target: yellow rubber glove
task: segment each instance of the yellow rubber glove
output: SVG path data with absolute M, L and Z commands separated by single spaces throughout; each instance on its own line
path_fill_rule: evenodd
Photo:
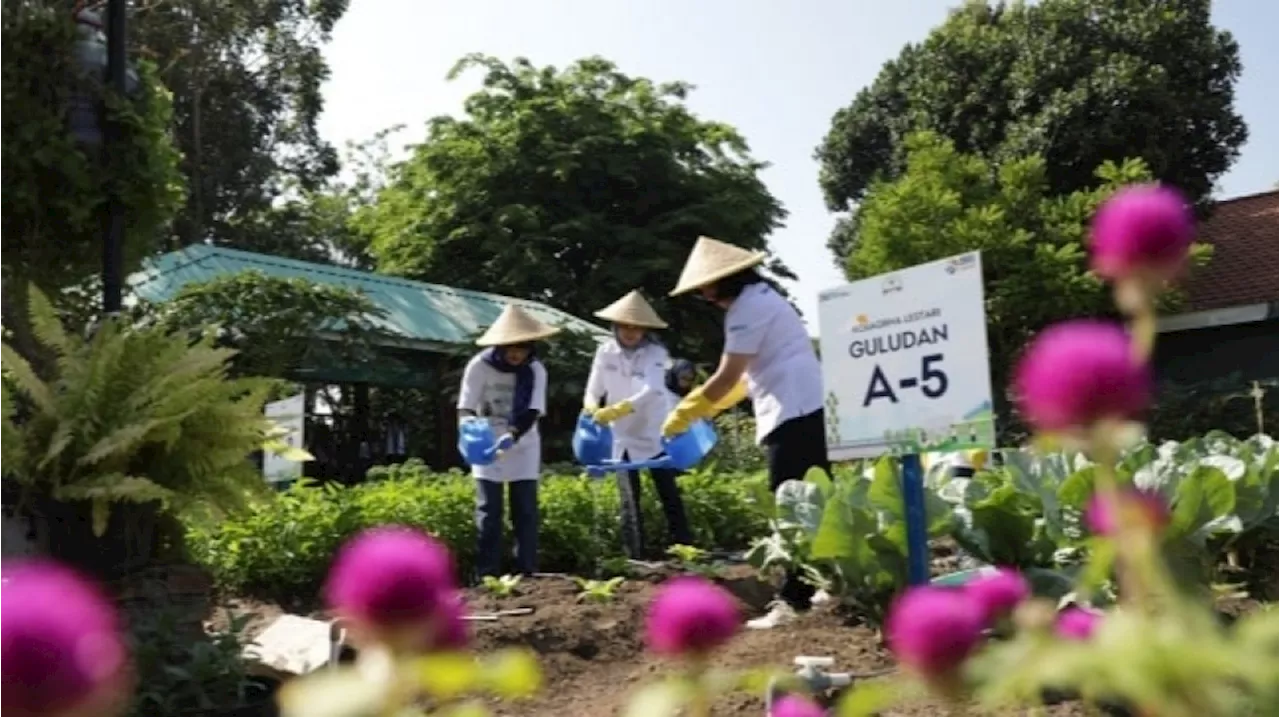
M 582 412 L 586 414 L 592 415 L 600 408 L 596 400 L 589 398 L 584 398 Z
M 668 415 L 662 427 L 662 435 L 668 438 L 686 432 L 693 422 L 699 419 L 712 417 L 716 407 L 702 394 L 701 387 L 692 391 L 680 401 L 674 410 Z
M 742 379 L 724 396 L 714 404 L 714 415 L 721 413 L 735 406 L 741 402 L 747 397 L 748 391 L 746 380 Z
M 608 425 L 621 418 L 629 415 L 634 412 L 634 407 L 630 401 L 624 400 L 602 408 L 597 409 L 593 414 L 593 420 L 602 425 Z

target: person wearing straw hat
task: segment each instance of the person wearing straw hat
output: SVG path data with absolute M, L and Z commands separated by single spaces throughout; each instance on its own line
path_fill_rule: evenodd
M 668 436 L 684 432 L 694 420 L 711 417 L 749 395 L 752 401 L 756 420 L 756 439 L 765 449 L 771 489 L 775 491 L 785 480 L 802 479 L 812 467 L 830 472 L 825 436 L 823 392 L 820 366 L 812 341 L 798 312 L 756 269 L 767 258 L 765 253 L 751 251 L 706 237 L 698 238 L 671 296 L 694 292 L 704 300 L 725 311 L 725 340 L 718 368 L 706 382 L 683 398 L 664 422 L 663 433 Z M 784 623 L 810 607 L 815 590 L 794 571 L 789 573 L 767 615 L 747 623 L 749 628 L 766 629 Z
M 499 437 L 500 455 L 492 464 L 471 466 L 477 489 L 475 521 L 478 529 L 477 570 L 480 576 L 501 576 L 504 491 L 508 500 L 515 541 L 516 569 L 525 576 L 536 572 L 538 525 L 538 480 L 542 464 L 538 420 L 546 411 L 547 371 L 536 355 L 535 343 L 559 333 L 560 329 L 546 325 L 517 305 L 508 305 L 475 343 L 486 348 L 469 361 L 463 373 L 457 406 L 460 421 L 484 420 Z
M 613 323 L 613 337 L 600 344 L 593 360 L 584 397 L 584 409 L 597 423 L 613 426 L 613 458 L 626 461 L 652 459 L 662 454 L 660 426 L 672 404 L 666 391 L 666 369 L 670 359 L 667 350 L 653 333 L 668 326 L 638 291 L 633 291 L 594 315 Z M 622 533 L 625 552 L 633 559 L 644 558 L 643 529 L 640 508 L 641 483 L 638 471 L 619 471 L 616 476 L 620 500 Z M 654 468 L 649 474 L 659 496 L 667 524 L 669 540 L 674 544 L 692 544 L 692 539 L 677 481 L 678 471 Z

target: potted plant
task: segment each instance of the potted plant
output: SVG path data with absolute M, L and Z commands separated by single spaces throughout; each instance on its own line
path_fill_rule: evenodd
M 153 326 L 132 326 L 121 318 L 107 319 L 88 339 L 65 331 L 48 299 L 33 287 L 30 293 L 31 325 L 45 354 L 27 359 L 7 344 L 2 346 L 4 370 L 4 474 L 17 488 L 18 507 L 32 520 L 41 551 L 105 578 L 113 578 L 161 558 L 180 559 L 183 554 L 181 516 L 197 512 L 214 514 L 241 506 L 251 493 L 264 490 L 264 482 L 246 457 L 265 446 L 276 451 L 274 426 L 261 412 L 272 382 L 262 379 L 227 377 L 228 362 L 235 351 L 216 347 L 208 336 L 196 340 Z M 308 458 L 304 452 L 293 451 L 299 461 Z

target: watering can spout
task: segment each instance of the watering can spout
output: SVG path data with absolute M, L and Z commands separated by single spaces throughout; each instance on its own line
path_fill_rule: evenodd
M 705 420 L 700 420 L 693 423 L 688 431 L 668 439 L 663 439 L 663 453 L 656 458 L 644 461 L 624 462 L 609 460 L 601 460 L 594 463 L 583 461 L 589 475 L 599 476 L 609 472 L 654 469 L 670 469 L 680 471 L 688 470 L 702 461 L 710 452 L 717 442 L 717 435 L 711 424 Z

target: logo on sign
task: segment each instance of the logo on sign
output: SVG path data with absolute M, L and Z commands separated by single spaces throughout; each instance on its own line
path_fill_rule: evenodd
M 870 320 L 867 314 L 861 313 L 856 316 L 854 320 L 855 326 L 863 327 L 869 324 Z
M 882 283 L 882 294 L 886 295 L 897 292 L 901 292 L 903 289 L 903 282 L 900 276 L 894 275 L 885 277 Z
M 977 265 L 976 256 L 971 254 L 953 258 L 948 261 L 945 270 L 948 274 L 954 274 L 959 271 L 971 269 Z

